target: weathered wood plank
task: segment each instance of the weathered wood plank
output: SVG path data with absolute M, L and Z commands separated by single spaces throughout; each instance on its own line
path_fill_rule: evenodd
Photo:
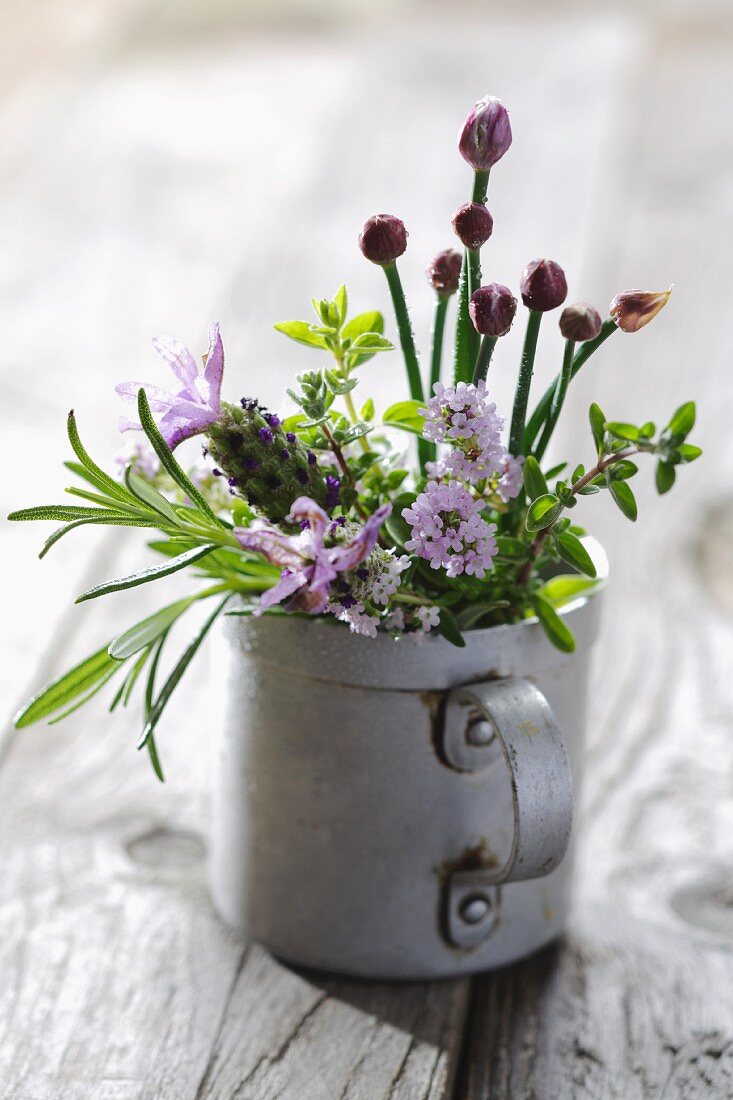
M 683 471 L 672 496 L 659 501 L 650 488 L 641 489 L 639 530 L 631 528 L 612 507 L 584 506 L 611 551 L 612 575 L 607 621 L 600 641 L 587 781 L 579 823 L 579 868 L 575 914 L 566 944 L 512 970 L 484 978 L 477 984 L 471 1037 L 459 1095 L 465 1100 L 543 1100 L 560 1096 L 638 1099 L 733 1096 L 733 917 L 730 771 L 733 765 L 729 663 L 733 645 L 726 513 L 730 510 L 728 411 L 733 393 L 730 371 L 731 339 L 723 320 L 727 315 L 727 244 L 733 229 L 731 131 L 723 122 L 724 106 L 733 90 L 731 30 L 690 27 L 652 26 L 628 100 L 625 139 L 608 165 L 608 204 L 598 230 L 603 261 L 588 272 L 600 303 L 622 285 L 661 286 L 675 279 L 675 292 L 665 315 L 637 337 L 614 336 L 598 365 L 576 384 L 566 424 L 582 425 L 591 393 L 611 417 L 662 417 L 691 395 L 699 400 L 697 439 L 706 450 L 704 464 Z M 564 437 L 580 461 L 587 455 L 588 432 L 570 427 Z M 687 89 L 673 114 L 668 110 L 675 87 Z M 608 224 L 623 225 L 623 232 L 609 240 Z M 646 469 L 636 480 L 651 483 Z

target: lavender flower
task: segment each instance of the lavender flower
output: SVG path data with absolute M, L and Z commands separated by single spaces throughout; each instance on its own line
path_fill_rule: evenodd
M 506 152 L 512 143 L 512 133 L 507 111 L 499 99 L 491 96 L 486 96 L 475 104 L 465 121 L 459 136 L 458 148 L 464 159 L 477 171 L 488 171 Z
M 403 222 L 397 217 L 387 214 L 374 215 L 366 221 L 359 237 L 359 245 L 364 256 L 373 263 L 382 266 L 390 265 L 405 252 L 407 245 L 407 239 L 408 235 Z
M 490 401 L 485 382 L 480 379 L 477 384 L 460 382 L 454 387 L 444 387 L 440 382 L 435 385 L 434 394 L 423 413 L 425 417 L 423 437 L 437 444 L 449 444 L 452 450 L 436 462 L 427 466 L 432 477 L 441 477 L 447 474 L 474 483 L 498 473 L 506 452 L 499 439 L 504 422 L 497 412 L 495 404 Z
M 160 472 L 160 461 L 146 438 L 128 438 L 122 451 L 116 456 L 115 461 L 119 469 L 120 478 L 124 475 L 125 470 L 128 465 L 138 474 L 148 480 L 153 480 Z
M 636 332 L 650 322 L 661 310 L 666 304 L 671 294 L 671 286 L 666 292 L 645 292 L 637 290 L 631 290 L 622 292 L 613 299 L 610 306 L 610 317 L 623 332 Z
M 424 633 L 428 633 L 440 625 L 440 610 L 436 605 L 430 606 L 425 605 L 417 608 L 416 614 Z
M 521 297 L 526 307 L 534 311 L 544 312 L 554 309 L 563 303 L 567 295 L 567 281 L 562 268 L 552 260 L 539 259 L 529 263 L 524 269 L 520 284 Z
M 453 249 L 446 249 L 435 256 L 426 272 L 429 282 L 440 297 L 449 297 L 457 291 L 459 283 L 462 264 L 462 254 Z
M 189 350 L 173 338 L 159 337 L 153 341 L 154 347 L 171 368 L 182 387 L 178 392 L 171 393 L 150 385 L 136 382 L 127 382 L 116 386 L 116 392 L 125 399 L 136 403 L 139 389 L 145 389 L 153 413 L 160 414 L 158 426 L 171 451 L 184 440 L 204 431 L 218 420 L 221 410 L 220 395 L 224 364 L 224 353 L 218 324 L 214 323 L 209 328 L 209 348 L 201 369 Z M 139 423 L 125 419 L 120 422 L 120 430 L 142 429 Z
M 327 535 L 334 532 L 335 526 L 321 507 L 308 497 L 299 497 L 293 505 L 287 521 L 295 525 L 303 522 L 308 524 L 298 535 L 292 536 L 265 522 L 256 522 L 249 528 L 235 528 L 233 533 L 243 549 L 260 553 L 270 562 L 282 568 L 283 572 L 277 584 L 262 595 L 257 613 L 261 614 L 270 607 L 289 599 L 291 609 L 316 614 L 323 613 L 329 602 L 331 587 L 338 574 L 351 570 L 367 559 L 377 542 L 380 527 L 391 511 L 391 505 L 383 505 L 359 527 L 349 543 L 327 547 L 323 544 Z
M 476 500 L 465 487 L 455 480 L 447 483 L 431 481 L 410 508 L 403 509 L 402 516 L 412 526 L 411 537 L 404 546 L 428 561 L 432 569 L 444 568 L 451 578 L 463 573 L 481 578 L 492 566 L 492 558 L 498 552 L 495 537 L 496 525 L 488 523 L 480 516 L 482 503 Z

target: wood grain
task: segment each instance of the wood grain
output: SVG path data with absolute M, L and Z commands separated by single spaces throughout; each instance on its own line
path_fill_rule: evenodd
M 126 32 L 109 33 L 103 65 L 83 58 L 30 101 L 11 98 L 3 116 L 5 187 L 0 203 L 16 265 L 5 270 L 8 344 L 2 379 L 16 406 L 7 446 L 26 454 L 28 481 L 41 486 L 63 439 L 63 415 L 73 377 L 95 450 L 117 408 L 93 395 L 136 373 L 150 333 L 168 328 L 193 341 L 213 313 L 224 323 L 230 385 L 272 401 L 309 353 L 281 346 L 270 322 L 304 313 L 309 293 L 327 292 L 345 277 L 356 308 L 388 305 L 383 284 L 352 244 L 363 218 L 381 208 L 410 216 L 405 281 L 419 288 L 429 255 L 451 243 L 447 216 L 465 197 L 465 166 L 443 161 L 464 106 L 490 85 L 511 104 L 517 144 L 492 180 L 490 204 L 497 223 L 485 274 L 513 286 L 525 259 L 545 253 L 561 259 L 571 275 L 571 296 L 605 302 L 621 285 L 678 283 L 668 314 L 636 338 L 615 337 L 593 382 L 609 415 L 661 415 L 692 392 L 703 398 L 702 437 L 711 457 L 665 502 L 640 494 L 647 522 L 636 532 L 608 508 L 595 520 L 615 559 L 612 610 L 603 636 L 580 834 L 577 906 L 567 942 L 519 966 L 475 981 L 413 985 L 346 982 L 298 972 L 227 932 L 213 915 L 205 888 L 207 701 L 188 683 L 160 731 L 168 783 L 161 789 L 134 747 L 135 723 L 97 708 L 14 739 L 0 774 L 0 1096 L 4 1100 L 266 1100 L 469 1100 L 571 1097 L 722 1097 L 733 1094 L 731 795 L 733 684 L 728 676 L 733 627 L 720 587 L 728 552 L 719 503 L 729 465 L 730 337 L 718 321 L 727 311 L 733 151 L 721 112 L 730 99 L 732 39 L 720 28 L 691 33 L 652 18 L 505 11 L 488 22 L 475 11 L 308 39 L 292 34 L 185 42 L 164 55 L 125 50 Z M 140 590 L 61 615 L 88 562 L 81 543 L 31 571 L 26 562 L 36 531 L 14 537 L 11 567 L 24 582 L 8 594 L 3 690 L 9 706 L 44 658 L 44 679 L 146 611 L 153 594 Z M 520 332 L 503 344 L 494 383 L 506 406 Z M 92 579 L 143 552 L 114 541 L 92 565 Z M 553 371 L 559 342 L 548 324 L 539 366 L 543 381 Z M 285 143 L 271 123 L 292 110 L 297 87 L 299 124 Z M 385 368 L 373 384 L 387 401 L 401 392 L 398 372 Z M 414 318 L 424 347 L 430 298 L 414 296 Z M 576 424 L 583 421 L 588 379 L 579 379 L 573 397 Z M 586 433 L 572 428 L 564 439 L 584 459 Z M 466 36 L 482 45 L 480 64 L 466 64 Z M 11 508 L 18 485 L 6 482 L 1 503 Z

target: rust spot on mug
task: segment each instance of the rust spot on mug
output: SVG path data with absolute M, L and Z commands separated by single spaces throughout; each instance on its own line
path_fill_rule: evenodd
M 444 691 L 426 691 L 418 693 L 421 701 L 428 711 L 429 719 L 431 743 L 436 757 L 443 766 L 451 770 L 453 769 L 445 754 L 443 739 L 444 724 L 448 693 Z
M 465 848 L 457 858 L 443 861 L 433 869 L 442 886 L 447 882 L 451 874 L 461 871 L 492 870 L 499 866 L 499 858 L 490 848 L 488 840 L 485 836 L 480 838 L 476 844 Z

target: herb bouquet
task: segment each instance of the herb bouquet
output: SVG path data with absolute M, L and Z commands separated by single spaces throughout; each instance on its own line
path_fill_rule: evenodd
M 467 631 L 536 617 L 553 646 L 569 652 L 575 643 L 560 607 L 594 585 L 595 566 L 572 515 L 579 497 L 608 492 L 628 521 L 637 519 L 633 482 L 639 458 L 654 457 L 658 492 L 671 489 L 678 468 L 701 454 L 687 439 L 694 422 L 694 404 L 683 404 L 664 428 L 608 418 L 595 403 L 590 408 L 589 456 L 546 469 L 543 461 L 573 378 L 614 332 L 633 333 L 656 317 L 670 295 L 629 290 L 616 295 L 604 320 L 590 304 L 569 304 L 558 316 L 565 347 L 560 369 L 538 401 L 530 402 L 535 355 L 544 316 L 564 305 L 568 289 L 562 268 L 547 258 L 528 263 L 519 282 L 526 331 L 508 430 L 490 395 L 490 373 L 507 370 L 495 346 L 514 324 L 518 301 L 506 285 L 482 282 L 481 252 L 494 227 L 486 202 L 490 171 L 509 149 L 512 138 L 508 114 L 497 98 L 477 102 L 461 130 L 458 149 L 474 173 L 471 201 L 457 209 L 452 224 L 462 249 L 441 251 L 427 268 L 436 303 L 430 357 L 420 364 L 397 263 L 407 244 L 406 226 L 396 216 L 378 215 L 368 219 L 358 239 L 363 255 L 385 272 L 408 382 L 405 399 L 381 411 L 370 398 L 357 407 L 355 393 L 361 370 L 371 359 L 394 351 L 378 311 L 349 316 L 345 286 L 331 299 L 313 299 L 314 320 L 278 323 L 278 331 L 317 352 L 320 361 L 287 392 L 298 411 L 285 415 L 266 410 L 253 395 L 231 403 L 221 397 L 225 356 L 218 326 L 213 324 L 202 363 L 172 338 L 153 342 L 177 380 L 172 393 L 132 381 L 118 386 L 119 395 L 136 407 L 136 418 L 121 427 L 138 433 L 117 477 L 102 470 L 84 449 L 72 411 L 67 431 L 75 459 L 65 464 L 81 483 L 67 490 L 77 502 L 15 511 L 9 518 L 61 523 L 44 543 L 41 558 L 67 533 L 90 524 L 136 527 L 152 531 L 153 564 L 139 573 L 113 579 L 82 593 L 76 602 L 89 601 L 188 570 L 193 591 L 121 632 L 32 700 L 17 716 L 17 726 L 65 717 L 114 679 L 111 709 L 129 702 L 137 685 L 145 702 L 140 742 L 163 779 L 154 734 L 166 704 L 219 615 L 298 615 L 331 619 L 335 631 L 394 638 L 396 662 L 403 647 L 437 633 L 461 647 Z M 200 601 L 212 602 L 211 612 L 161 684 L 156 675 L 174 624 Z M 202 436 L 204 461 L 187 470 L 173 452 L 192 436 Z M 454 345 L 450 363 L 444 363 L 443 346 L 448 307 L 457 298 Z

